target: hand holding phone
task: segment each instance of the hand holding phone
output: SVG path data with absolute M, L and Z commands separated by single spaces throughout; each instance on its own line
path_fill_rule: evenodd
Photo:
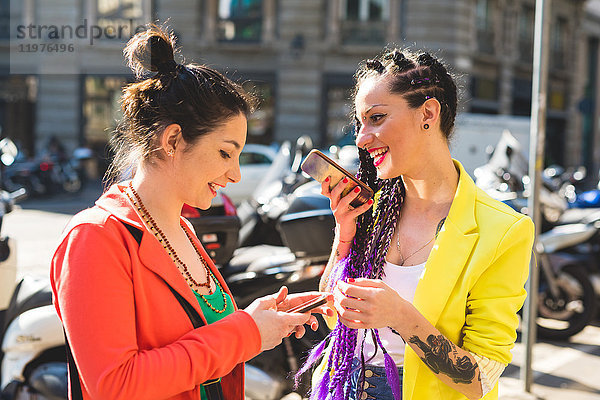
M 314 298 L 294 307 L 286 311 L 288 313 L 304 313 L 309 312 L 314 309 L 318 307 L 327 303 L 327 298 L 329 294 L 328 293 L 324 293 Z
M 349 204 L 356 208 L 363 204 L 373 197 L 374 193 L 372 189 L 318 150 L 313 149 L 309 154 L 301 165 L 301 169 L 316 180 L 321 183 L 329 176 L 331 178 L 330 183 L 330 190 L 334 188 L 344 177 L 348 178 L 348 182 L 342 193 L 342 198 L 358 186 L 361 190 L 357 197 Z

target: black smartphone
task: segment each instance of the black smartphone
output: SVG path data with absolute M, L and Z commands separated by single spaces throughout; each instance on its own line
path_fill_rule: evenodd
M 342 197 L 348 194 L 357 186 L 361 187 L 361 191 L 355 199 L 351 202 L 351 206 L 357 207 L 363 204 L 373 197 L 374 193 L 372 189 L 364 183 L 359 180 L 349 172 L 318 150 L 313 148 L 301 165 L 301 169 L 316 180 L 321 183 L 329 176 L 331 178 L 330 185 L 330 190 L 334 188 L 345 176 L 350 180 L 342 193 Z
M 292 313 L 305 313 L 310 311 L 315 308 L 327 303 L 327 296 L 329 295 L 324 293 L 319 296 L 314 298 L 288 310 L 285 312 Z

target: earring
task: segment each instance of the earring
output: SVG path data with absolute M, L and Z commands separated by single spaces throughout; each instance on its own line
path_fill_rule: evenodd
M 171 149 L 166 153 L 171 157 L 173 157 L 175 152 L 173 149 Z
M 423 126 L 423 127 L 425 130 L 429 129 L 429 124 L 425 123 Z

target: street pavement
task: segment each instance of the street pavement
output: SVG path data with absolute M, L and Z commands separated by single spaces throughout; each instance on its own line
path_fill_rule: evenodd
M 520 368 L 524 361 L 524 346 L 518 341 L 513 351 L 513 361 L 507 368 L 500 379 L 499 394 L 500 400 L 535 400 L 539 399 L 556 400 L 600 400 L 600 324 L 597 320 L 593 325 L 587 327 L 580 333 L 572 337 L 566 342 L 558 342 L 540 341 L 533 346 L 533 360 L 532 364 L 534 383 L 530 394 L 523 391 L 523 382 L 519 380 Z
M 520 368 L 523 362 L 524 346 L 518 341 L 513 351 L 513 362 L 507 367 L 500 380 L 499 391 L 501 400 L 600 400 L 600 321 L 586 328 L 582 332 L 574 336 L 567 342 L 557 342 L 541 341 L 534 346 L 533 353 L 534 382 L 531 393 L 524 393 L 522 381 L 519 380 Z M 48 199 L 26 199 L 11 213 L 5 216 L 2 226 L 2 233 L 16 240 L 17 246 L 17 256 L 20 275 L 26 274 L 47 275 L 51 258 L 62 231 L 72 216 L 77 212 L 92 205 L 102 192 L 101 182 L 95 181 L 89 183 L 83 191 L 76 195 L 61 194 Z M 294 394 L 285 397 L 292 400 Z

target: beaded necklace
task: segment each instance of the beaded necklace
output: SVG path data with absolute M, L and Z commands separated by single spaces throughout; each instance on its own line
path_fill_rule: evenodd
M 207 276 L 207 281 L 201 283 L 196 281 L 190 273 L 186 264 L 180 259 L 175 250 L 171 245 L 166 236 L 158 226 L 153 218 L 144 205 L 139 195 L 132 185 L 131 180 L 127 188 L 132 192 L 133 196 L 125 189 L 125 193 L 149 227 L 151 231 L 162 245 L 165 250 L 171 258 L 191 289 L 198 294 L 208 307 L 215 312 L 221 314 L 227 309 L 227 300 L 225 291 L 221 287 L 218 281 L 213 275 L 207 263 L 190 235 L 181 222 L 181 227 L 189 240 L 205 269 Z M 196 288 L 205 287 L 209 288 L 209 296 L 215 292 L 211 290 L 211 283 L 210 281 L 211 275 L 216 286 L 221 290 L 224 305 L 222 309 L 217 309 L 201 294 L 197 292 Z

